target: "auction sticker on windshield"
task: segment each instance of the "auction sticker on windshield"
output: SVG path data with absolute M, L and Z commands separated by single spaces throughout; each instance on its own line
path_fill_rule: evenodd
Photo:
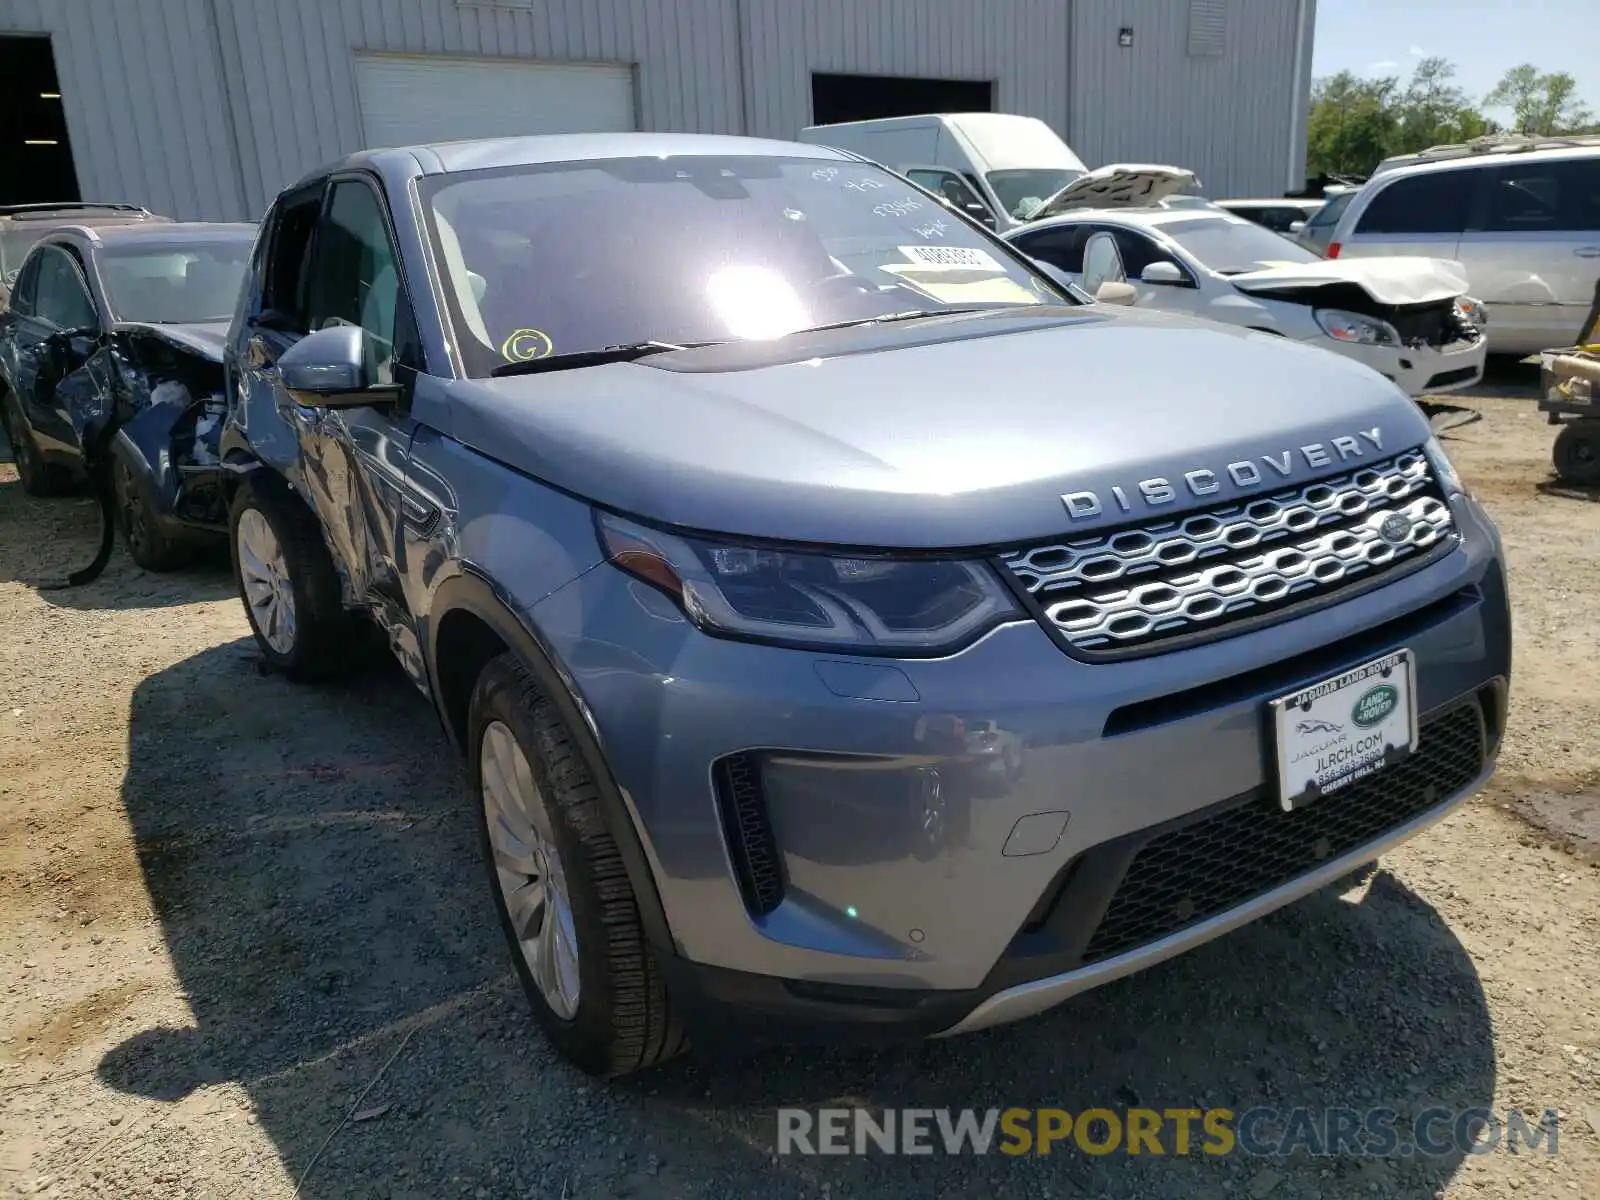
M 1367 777 L 1417 748 L 1417 729 L 1414 657 L 1409 650 L 1401 650 L 1272 702 L 1271 709 L 1276 747 L 1279 802 L 1287 812 Z

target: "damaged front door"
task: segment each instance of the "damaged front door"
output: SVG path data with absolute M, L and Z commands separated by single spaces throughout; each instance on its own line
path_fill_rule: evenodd
M 66 248 L 49 243 L 40 247 L 14 297 L 13 318 L 15 323 L 13 377 L 18 400 L 32 432 L 34 444 L 47 463 L 56 469 L 81 467 L 84 429 L 90 423 L 109 415 L 109 398 L 95 360 L 102 345 L 101 322 L 80 267 Z
M 420 361 L 409 302 L 406 297 L 387 217 L 376 189 L 361 175 L 334 178 L 323 195 L 308 247 L 298 250 L 298 286 L 280 289 L 279 308 L 265 319 L 295 325 L 297 334 L 284 338 L 267 329 L 252 340 L 247 356 L 258 379 L 270 379 L 275 409 L 298 443 L 299 481 L 305 497 L 317 511 L 346 586 L 348 603 L 368 607 L 393 638 L 411 623 L 398 582 L 395 559 L 403 483 L 414 427 L 404 395 Z M 341 325 L 355 325 L 366 331 L 366 380 L 373 385 L 401 385 L 401 402 L 337 408 L 302 405 L 282 384 L 271 364 L 282 346 L 306 332 Z M 294 218 L 292 213 L 280 217 L 280 237 Z

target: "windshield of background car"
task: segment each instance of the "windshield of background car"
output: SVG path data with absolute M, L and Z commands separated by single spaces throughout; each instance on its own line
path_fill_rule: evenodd
M 986 178 L 995 195 L 1013 219 L 1026 220 L 1038 206 L 1082 175 L 1082 171 L 1065 168 L 996 170 L 987 173 Z
M 0 282 L 8 286 L 14 284 L 16 276 L 29 251 L 48 228 L 29 229 L 13 227 L 9 229 L 0 226 Z
M 166 243 L 158 246 L 105 246 L 96 255 L 107 301 L 115 320 L 154 323 L 192 323 L 228 320 L 234 312 L 254 240 L 247 234 L 237 239 L 211 239 L 186 245 Z
M 1317 228 L 1330 227 L 1337 223 L 1356 193 L 1352 191 L 1338 194 L 1332 197 L 1307 220 L 1307 228 Z
M 481 377 L 502 364 L 652 341 L 676 344 L 776 337 L 824 325 L 915 311 L 1072 303 L 995 241 L 901 178 L 874 166 L 846 161 L 748 156 L 690 156 L 596 160 L 467 172 L 423 179 L 419 189 L 468 374 Z
M 1223 275 L 1238 274 L 1262 268 L 1269 264 L 1284 263 L 1298 264 L 1320 262 L 1320 258 L 1280 235 L 1252 222 L 1240 218 L 1209 216 L 1162 223 L 1159 228 L 1161 233 L 1176 242 L 1208 269 Z

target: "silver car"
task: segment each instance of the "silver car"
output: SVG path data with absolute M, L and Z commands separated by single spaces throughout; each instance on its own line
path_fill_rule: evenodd
M 1465 269 L 1469 290 L 1486 308 L 1490 352 L 1524 354 L 1573 343 L 1593 297 L 1600 270 L 1600 139 L 1586 139 L 1594 143 L 1531 151 L 1511 149 L 1430 157 L 1427 153 L 1375 176 L 1342 207 L 1325 253 L 1330 257 L 1421 255 L 1458 260 Z

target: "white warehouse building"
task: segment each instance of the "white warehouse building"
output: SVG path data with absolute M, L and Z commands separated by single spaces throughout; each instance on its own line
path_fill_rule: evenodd
M 1209 196 L 1273 196 L 1302 187 L 1315 0 L 0 0 L 0 78 L 6 79 L 0 203 L 71 199 L 138 203 L 180 218 L 255 219 L 276 192 L 316 165 L 365 147 L 498 134 L 628 129 L 728 133 L 790 138 L 809 123 L 933 111 L 1005 111 L 1043 118 L 1091 167 L 1113 161 L 1165 162 L 1194 169 Z

